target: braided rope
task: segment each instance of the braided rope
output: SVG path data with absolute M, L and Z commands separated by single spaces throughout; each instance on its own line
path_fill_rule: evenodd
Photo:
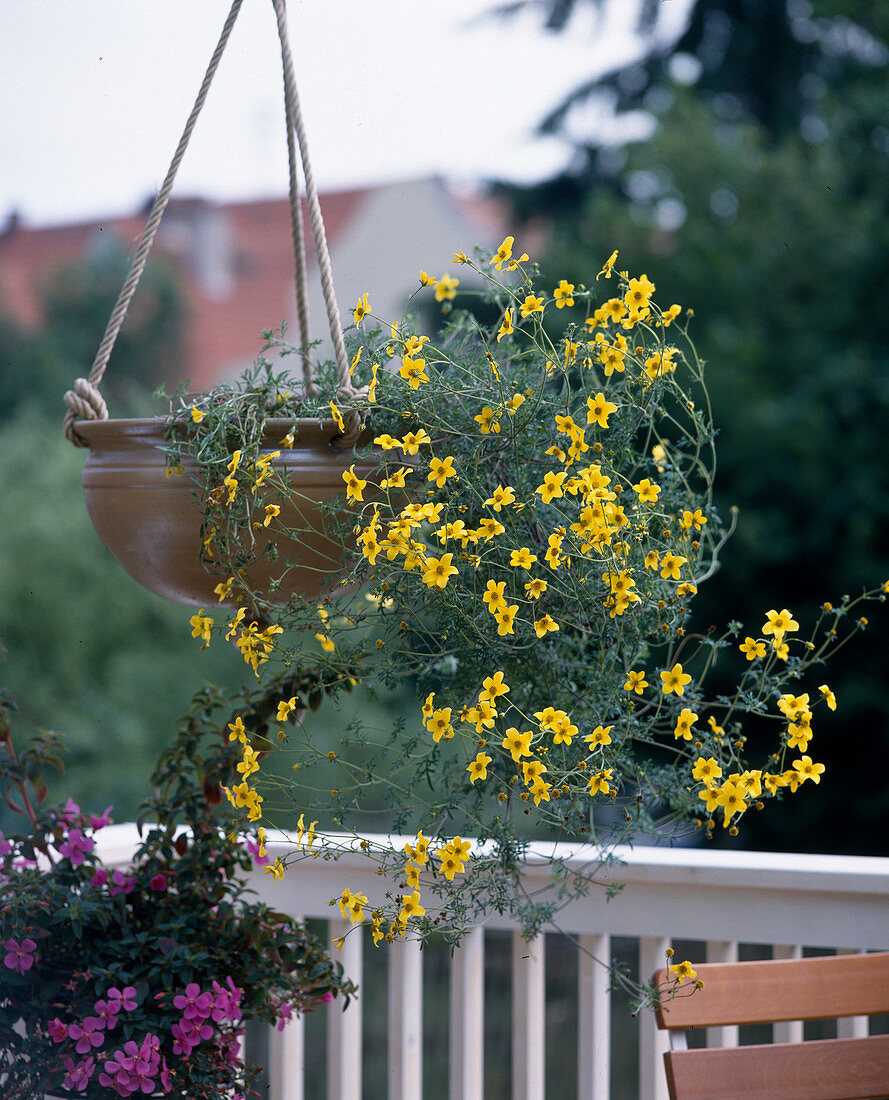
M 338 374 L 338 393 L 343 400 L 350 401 L 367 393 L 367 388 L 356 388 L 352 385 L 348 359 L 343 338 L 343 332 L 333 286 L 332 270 L 323 219 L 308 152 L 306 134 L 295 79 L 294 66 L 287 33 L 285 0 L 272 0 L 275 10 L 281 47 L 287 115 L 295 130 L 302 164 L 306 196 L 317 256 L 320 276 Z M 336 446 L 351 447 L 357 439 L 362 425 L 362 415 L 355 409 L 345 416 L 346 432 L 336 440 Z
M 234 0 L 166 177 L 156 198 L 135 254 L 134 259 L 111 315 L 87 379 L 76 379 L 73 391 L 69 391 L 63 396 L 67 407 L 64 423 L 65 437 L 76 446 L 87 446 L 74 429 L 75 419 L 108 419 L 107 407 L 98 392 L 110 355 L 145 265 L 150 248 L 167 204 L 174 180 L 192 132 L 241 6 L 243 0 Z

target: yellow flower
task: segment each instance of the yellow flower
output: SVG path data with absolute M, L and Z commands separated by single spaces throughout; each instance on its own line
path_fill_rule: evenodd
M 468 765 L 466 769 L 470 774 L 470 781 L 473 785 L 478 779 L 485 780 L 487 777 L 487 766 L 492 762 L 492 757 L 481 751 L 472 762 Z
M 665 579 L 680 580 L 680 569 L 682 565 L 686 564 L 687 560 L 684 556 L 671 554 L 673 553 L 666 550 L 661 561 L 661 576 Z
M 515 616 L 518 610 L 518 605 L 514 604 L 507 607 L 502 607 L 493 614 L 498 626 L 498 636 L 504 636 L 514 633 L 514 622 Z
M 347 496 L 348 500 L 353 501 L 363 501 L 363 491 L 367 484 L 367 481 L 359 478 L 355 473 L 354 464 L 349 468 L 343 472 L 342 477 L 346 484 Z
M 498 486 L 493 495 L 485 500 L 485 505 L 490 506 L 496 511 L 501 512 L 502 508 L 515 502 L 515 493 L 511 486 Z
M 646 674 L 644 670 L 642 671 L 628 671 L 627 678 L 623 686 L 625 691 L 632 692 L 641 695 L 644 688 L 650 686 L 645 678 Z
M 538 559 L 526 546 L 520 549 L 511 551 L 510 566 L 514 568 L 522 568 L 528 570 Z M 526 584 L 526 591 L 528 587 Z
M 279 856 L 274 863 L 264 868 L 264 874 L 269 875 L 273 878 L 274 881 L 280 881 L 284 878 L 286 867 Z
M 444 459 L 432 458 L 430 461 L 430 471 L 427 477 L 427 481 L 434 481 L 437 487 L 443 488 L 448 478 L 455 476 L 456 473 L 453 456 L 448 456 Z
M 656 502 L 661 491 L 661 487 L 646 478 L 641 480 L 638 484 L 633 485 L 633 489 L 638 495 L 640 502 L 652 505 Z
M 480 424 L 482 434 L 488 434 L 492 433 L 499 434 L 501 430 L 501 426 L 497 415 L 492 408 L 485 406 L 480 414 L 474 417 L 474 420 Z
M 554 289 L 553 294 L 557 308 L 572 307 L 574 303 L 573 293 L 575 288 L 574 284 L 568 283 L 565 279 L 561 279 L 559 285 Z
M 753 637 L 747 636 L 744 642 L 739 645 L 739 649 L 746 657 L 747 661 L 752 661 L 756 659 L 765 657 L 766 651 L 765 643 L 761 641 L 756 641 Z
M 611 277 L 613 268 L 618 256 L 618 250 L 614 250 L 610 257 L 605 263 L 602 269 L 596 276 L 597 281 L 603 275 L 607 278 Z
M 334 402 L 331 400 L 330 405 L 331 415 L 337 425 L 338 428 L 341 433 L 345 433 L 345 427 L 342 415 Z
M 504 683 L 504 675 L 502 671 L 496 671 L 493 676 L 486 677 L 483 683 L 483 690 L 479 695 L 479 700 L 483 702 L 493 702 L 500 696 L 506 694 L 510 691 L 510 686 Z
M 835 711 L 837 707 L 836 698 L 832 690 L 828 686 L 827 684 L 821 684 L 818 689 L 824 697 L 828 707 L 833 711 Z
M 546 591 L 548 586 L 545 580 L 538 578 L 534 578 L 525 584 L 524 588 L 530 599 L 539 599 L 542 594 Z
M 567 476 L 567 471 L 562 471 L 558 473 L 551 472 L 545 473 L 543 483 L 535 489 L 535 493 L 541 496 L 544 503 L 549 503 L 555 498 L 564 497 L 563 486 Z
M 816 784 L 820 784 L 820 779 L 825 770 L 825 766 L 820 763 L 814 763 L 810 756 L 804 755 L 801 759 L 793 762 L 793 767 L 798 773 L 800 782 L 810 779 Z
M 779 611 L 771 610 L 766 613 L 768 619 L 761 629 L 764 635 L 774 635 L 774 642 L 780 644 L 786 632 L 796 632 L 799 628 L 799 624 L 792 617 L 792 613 L 786 608 Z
M 371 308 L 368 302 L 368 295 L 366 292 L 359 300 L 353 312 L 354 321 L 356 325 L 360 323 L 367 314 L 371 312 Z
M 512 308 L 507 308 L 504 313 L 504 317 L 497 334 L 497 343 L 501 340 L 503 336 L 511 334 L 514 330 L 513 320 L 514 312 Z
M 424 563 L 425 569 L 423 580 L 428 587 L 435 587 L 442 589 L 446 588 L 450 576 L 458 574 L 458 569 L 452 565 L 453 554 L 447 553 L 438 558 L 430 557 L 426 558 Z
M 469 263 L 469 260 L 465 254 L 462 250 L 457 250 L 454 254 L 452 258 L 452 263 L 457 263 L 462 264 Z
M 591 751 L 600 746 L 610 745 L 613 742 L 609 732 L 613 729 L 613 725 L 603 727 L 598 724 L 590 735 L 586 735 L 583 739 Z
M 192 637 L 196 638 L 199 637 L 203 640 L 204 644 L 203 648 L 206 649 L 210 642 L 211 638 L 211 632 L 214 621 L 213 618 L 205 615 L 204 609 L 202 609 L 190 618 L 189 622 L 192 628 Z
M 456 295 L 456 289 L 459 284 L 459 279 L 445 274 L 439 279 L 435 285 L 435 299 L 440 302 L 454 299 Z M 454 262 L 468 262 L 465 258 L 461 261 Z
M 520 314 L 522 318 L 526 318 L 531 315 L 537 312 L 543 312 L 543 298 L 533 295 L 527 295 L 520 308 Z
M 680 985 L 687 978 L 694 981 L 697 977 L 697 974 L 688 960 L 686 960 L 669 967 L 670 972 L 676 975 L 676 979 Z
M 407 381 L 411 389 L 417 390 L 421 384 L 428 383 L 429 378 L 425 371 L 425 360 L 421 358 L 414 359 L 404 355 L 399 372 L 400 376 Z
M 688 708 L 683 708 L 676 722 L 674 733 L 674 738 L 679 739 L 691 740 L 692 736 L 691 728 L 697 720 L 698 715 Z
M 608 429 L 608 419 L 609 415 L 617 410 L 618 406 L 615 404 L 606 400 L 601 392 L 594 397 L 587 398 L 587 404 L 588 408 L 587 417 L 587 424 L 596 423 L 604 429 Z
M 400 444 L 404 454 L 413 456 L 418 454 L 419 448 L 422 445 L 431 444 L 432 441 L 425 429 L 421 429 L 416 432 L 407 432 Z
M 509 260 L 512 255 L 512 247 L 514 243 L 514 236 L 507 236 L 503 241 L 492 258 L 490 263 L 495 266 L 498 271 L 501 271 L 503 263 Z
M 539 619 L 534 621 L 534 627 L 537 638 L 543 638 L 549 632 L 560 630 L 558 623 L 553 620 L 549 614 L 545 614 Z
M 281 510 L 279 506 L 271 504 L 265 506 L 265 517 L 263 521 L 263 526 L 267 527 L 271 524 L 272 519 L 280 515 Z
M 683 696 L 685 687 L 691 682 L 692 677 L 684 672 L 682 664 L 678 663 L 671 669 L 660 672 L 660 676 L 662 680 L 662 690 L 665 695 L 674 692 L 678 696 Z
M 205 411 L 200 410 L 195 406 L 191 406 L 191 416 L 194 423 L 200 423 L 204 419 L 206 415 Z
M 315 637 L 319 642 L 325 652 L 334 652 L 336 648 L 334 641 L 327 635 L 322 633 L 315 633 Z
M 437 276 L 427 274 L 427 273 L 421 270 L 420 275 L 420 284 L 423 286 L 427 286 L 434 285 L 437 281 Z

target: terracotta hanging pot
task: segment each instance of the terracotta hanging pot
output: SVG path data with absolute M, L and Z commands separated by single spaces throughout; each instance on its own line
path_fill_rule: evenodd
M 202 512 L 199 499 L 198 464 L 184 459 L 182 475 L 168 477 L 163 418 L 78 421 L 75 429 L 90 448 L 82 476 L 87 509 L 98 536 L 126 571 L 144 587 L 171 601 L 200 608 L 219 604 L 214 588 L 231 574 L 224 565 L 217 571 L 202 555 Z M 331 534 L 331 520 L 321 507 L 344 491 L 343 472 L 354 463 L 356 474 L 365 479 L 374 469 L 373 462 L 356 462 L 351 449 L 338 449 L 330 444 L 339 432 L 333 421 L 268 419 L 260 454 L 281 450 L 271 468 L 288 485 L 280 500 L 281 514 L 275 522 L 295 535 L 286 538 L 259 524 L 254 528 L 252 544 L 244 549 L 245 575 L 248 585 L 272 603 L 285 603 L 294 593 L 312 602 L 338 586 L 352 552 Z M 280 443 L 294 425 L 296 441 L 290 450 Z M 235 607 L 234 593 L 221 606 Z

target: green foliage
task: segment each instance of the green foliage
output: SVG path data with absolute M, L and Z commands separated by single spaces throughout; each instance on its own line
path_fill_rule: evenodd
M 540 214 L 544 204 L 555 219 L 554 242 L 545 266 L 555 280 L 581 270 L 616 246 L 630 265 L 645 270 L 666 300 L 695 306 L 696 345 L 706 365 L 715 421 L 720 429 L 715 501 L 722 512 L 731 504 L 741 507 L 737 534 L 723 556 L 719 582 L 701 593 L 700 626 L 787 605 L 808 616 L 819 601 L 883 579 L 889 523 L 889 485 L 879 456 L 889 412 L 889 382 L 883 366 L 889 353 L 889 327 L 884 312 L 864 304 L 888 274 L 889 235 L 884 214 L 889 197 L 889 144 L 885 124 L 889 24 L 884 6 L 860 0 L 823 0 L 815 5 L 698 0 L 683 35 L 665 50 L 649 42 L 641 65 L 612 75 L 591 90 L 618 89 L 620 110 L 647 109 L 656 123 L 651 139 L 616 150 L 585 143 L 584 172 L 519 196 L 520 207 Z M 828 767 L 823 784 L 794 815 L 760 815 L 743 826 L 739 843 L 805 850 L 884 852 L 885 840 L 870 827 L 875 813 L 886 814 L 889 802 L 877 776 L 866 776 L 843 749 L 843 729 L 855 728 L 861 754 L 882 756 L 889 734 L 880 685 L 889 632 L 876 622 L 867 647 L 840 657 L 832 670 L 842 716 L 827 721 L 812 746 Z M 690 84 L 678 84 L 683 56 L 697 61 Z M 851 806 L 845 796 L 852 787 L 861 795 Z
M 0 466 L 5 476 L 0 502 L 0 642 L 7 650 L 3 677 L 22 701 L 23 719 L 29 726 L 68 730 L 69 762 L 64 791 L 80 801 L 114 802 L 120 818 L 132 817 L 143 796 L 153 761 L 194 691 L 195 683 L 207 679 L 235 687 L 247 673 L 237 653 L 223 645 L 202 658 L 189 635 L 186 612 L 145 591 L 129 578 L 98 540 L 87 515 L 79 482 L 84 456 L 62 437 L 59 418 L 48 419 L 32 408 L 0 428 Z M 50 779 L 54 797 L 60 794 L 59 782 Z
M 44 1092 L 91 1097 L 128 1094 L 129 1073 L 120 1074 L 121 1088 L 100 1076 L 111 1073 L 107 1062 L 156 1042 L 150 1093 L 211 1099 L 246 1085 L 245 1071 L 237 1056 L 237 1037 L 242 1021 L 256 1019 L 271 1023 L 342 994 L 347 1000 L 354 989 L 300 924 L 249 898 L 242 877 L 262 854 L 262 837 L 239 836 L 220 789 L 236 779 L 237 748 L 227 741 L 228 702 L 219 692 L 200 691 L 175 740 L 158 759 L 140 826 L 150 820 L 131 864 L 115 871 L 97 859 L 95 837 L 107 824 L 107 814 L 91 817 L 70 800 L 62 807 L 38 809 L 42 768 L 53 763 L 53 743 L 41 737 L 19 754 L 12 744 L 8 709 L 0 708 L 0 783 L 8 799 L 28 817 L 24 831 L 0 840 L 0 938 L 6 959 L 0 1001 L 0 1068 L 7 1100 L 27 1100 Z M 183 1051 L 182 1027 L 189 1031 L 186 996 L 203 1022 L 201 1033 Z

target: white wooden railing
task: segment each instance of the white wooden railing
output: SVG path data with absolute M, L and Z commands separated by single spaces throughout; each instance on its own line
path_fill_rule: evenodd
M 804 949 L 859 951 L 889 948 L 889 859 L 760 853 L 701 849 L 639 847 L 618 850 L 623 864 L 608 869 L 607 877 L 625 888 L 608 902 L 604 886 L 570 903 L 558 913 L 558 930 L 577 940 L 577 1096 L 586 1100 L 611 1100 L 612 1011 L 607 968 L 596 962 L 612 957 L 612 938 L 638 940 L 638 971 L 646 979 L 664 963 L 665 951 L 675 941 L 698 941 L 701 951 L 692 961 L 729 961 L 737 958 L 739 944 L 764 946 L 774 957 L 799 956 Z M 486 1096 L 484 1071 L 485 933 L 512 932 L 511 988 L 512 1018 L 511 1096 L 516 1100 L 540 1100 L 544 1097 L 546 996 L 545 932 L 528 944 L 508 919 L 495 914 L 467 935 L 450 960 L 449 1077 L 434 1093 L 455 1100 L 482 1100 Z M 330 1100 L 358 1100 L 362 1095 L 363 1038 L 362 995 L 344 1012 L 335 1004 L 326 1011 L 326 1087 L 305 1079 L 305 1021 L 298 1020 L 268 1038 L 269 1100 L 297 1100 L 322 1094 Z M 415 942 L 405 942 L 368 950 L 385 952 L 388 974 L 388 1097 L 392 1100 L 420 1100 L 423 1096 L 423 956 Z M 277 909 L 305 919 L 323 918 L 331 941 L 350 929 L 329 904 L 346 887 L 375 899 L 386 887 L 372 862 L 356 850 L 333 860 L 301 861 L 279 883 L 257 871 L 252 886 Z M 643 1100 L 667 1100 L 663 1063 L 664 1037 L 656 1031 L 651 1011 L 638 1016 L 638 1096 Z M 99 835 L 101 856 L 108 862 L 125 863 L 137 840 L 133 826 L 111 826 Z M 348 975 L 361 987 L 366 936 L 351 934 L 337 955 Z M 531 851 L 524 876 L 529 893 L 547 889 L 551 846 Z M 560 846 L 559 855 L 579 868 L 589 866 L 590 850 Z M 738 1029 L 720 1027 L 707 1036 L 716 1046 L 738 1042 Z M 802 1036 L 802 1026 L 792 1023 L 774 1026 L 776 1042 Z M 840 1021 L 837 1034 L 867 1034 L 868 1020 Z M 286 854 L 290 843 L 283 837 L 268 846 L 271 857 Z M 560 1088 L 550 1099 L 565 1100 L 567 1092 Z M 401 849 L 405 838 L 390 838 Z

